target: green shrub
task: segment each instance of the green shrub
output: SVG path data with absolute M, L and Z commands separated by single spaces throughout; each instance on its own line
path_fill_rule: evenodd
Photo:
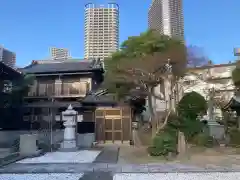
M 170 132 L 168 132 L 165 130 L 156 135 L 153 139 L 152 146 L 148 148 L 148 151 L 149 155 L 154 156 L 166 156 L 171 152 L 176 153 L 177 143 L 177 137 L 174 131 Z
M 177 111 L 180 116 L 183 117 L 188 117 L 192 119 L 196 119 L 199 114 L 205 114 L 207 110 L 207 103 L 204 97 L 198 93 L 193 91 L 189 93 L 186 93 L 180 101 L 177 107 Z
M 179 122 L 174 124 L 178 124 L 178 129 L 182 132 L 183 132 L 186 138 L 187 142 L 190 142 L 193 137 L 202 132 L 203 128 L 203 122 L 202 124 L 198 118 L 197 118 L 199 114 L 203 114 L 206 112 L 207 108 L 207 103 L 204 97 L 197 93 L 193 91 L 194 92 L 186 93 L 184 96 L 180 101 L 177 107 L 178 117 L 177 121 Z
M 240 131 L 236 128 L 231 128 L 229 131 L 230 142 L 228 143 L 232 146 L 239 146 L 240 144 Z
M 203 125 L 199 120 L 195 119 L 194 120 L 189 118 L 190 117 L 182 117 L 180 124 L 181 124 L 180 129 L 184 134 L 186 139 L 188 142 L 191 141 L 192 138 L 198 134 L 202 132 L 203 126 Z
M 191 143 L 197 145 L 197 146 L 208 147 L 212 147 L 216 145 L 218 145 L 218 144 L 217 140 L 212 137 L 213 136 L 210 136 L 206 133 L 201 133 L 197 135 L 192 138 Z

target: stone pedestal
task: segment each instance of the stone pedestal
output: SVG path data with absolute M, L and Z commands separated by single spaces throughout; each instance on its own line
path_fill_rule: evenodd
M 187 146 L 185 136 L 183 132 L 179 132 L 178 135 L 178 144 L 177 148 L 179 155 L 179 157 L 184 157 L 186 154 L 187 150 Z
M 206 120 L 208 123 L 209 131 L 209 135 L 219 140 L 222 139 L 223 139 L 224 135 L 224 126 L 219 124 L 214 118 L 214 116 L 211 120 L 208 115 L 207 115 L 203 117 L 203 120 Z
M 19 145 L 20 154 L 25 155 L 27 156 L 36 154 L 37 150 L 38 150 L 37 145 L 37 135 L 33 134 L 22 134 L 24 135 L 20 135 L 20 147 Z
M 63 121 L 65 121 L 64 124 L 65 127 L 64 132 L 64 139 L 62 144 L 61 145 L 61 151 L 67 151 L 67 152 L 71 151 L 75 151 L 79 148 L 77 148 L 76 139 L 76 121 L 77 113 L 74 109 L 73 111 L 71 104 L 66 111 L 62 112 Z

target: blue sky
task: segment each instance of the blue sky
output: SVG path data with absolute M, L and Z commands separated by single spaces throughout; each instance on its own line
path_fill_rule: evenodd
M 69 48 L 73 57 L 79 58 L 83 57 L 84 41 L 84 4 L 91 1 L 89 0 L 2 0 L 0 4 L 0 44 L 2 44 L 7 48 L 17 53 L 17 66 L 25 66 L 33 60 L 43 59 L 49 56 L 48 47 L 53 46 Z M 240 0 L 184 0 L 185 37 L 187 44 L 191 44 L 203 48 L 207 56 L 216 63 L 221 63 L 234 61 L 233 48 L 237 46 L 240 47 L 240 25 L 239 21 L 240 17 L 239 6 L 240 8 Z M 133 35 L 137 35 L 147 29 L 147 13 L 151 0 L 117 0 L 120 6 L 120 43 L 129 36 Z M 96 0 L 90 2 L 105 3 L 110 1 Z

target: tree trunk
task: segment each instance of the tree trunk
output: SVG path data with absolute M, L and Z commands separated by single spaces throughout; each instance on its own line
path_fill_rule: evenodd
M 148 91 L 149 91 L 148 100 L 148 105 L 150 113 L 150 122 L 149 122 L 151 125 L 152 132 L 152 136 L 153 138 L 156 134 L 157 128 L 155 112 L 152 99 L 153 97 L 150 95 L 154 93 L 154 88 L 149 88 Z
M 208 107 L 208 116 L 210 121 L 212 121 L 214 118 L 214 90 L 210 90 L 209 96 Z
M 240 116 L 237 117 L 238 123 L 238 128 L 240 131 Z

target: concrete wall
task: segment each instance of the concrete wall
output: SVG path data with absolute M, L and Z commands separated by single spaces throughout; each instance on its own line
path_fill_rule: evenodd
M 15 141 L 16 140 L 20 138 L 20 135 L 25 134 L 37 134 L 39 142 L 41 142 L 50 143 L 51 135 L 50 131 L 0 131 L 0 145 L 5 145 L 9 146 L 14 145 Z M 63 139 L 63 130 L 54 130 L 52 136 L 52 140 L 53 144 L 55 144 L 61 142 Z
M 217 139 L 219 140 L 223 139 L 224 135 L 224 126 L 223 125 L 213 124 L 214 125 L 209 125 L 209 128 L 210 136 L 212 136 Z
M 77 144 L 79 147 L 83 147 L 87 148 L 91 147 L 93 143 L 95 140 L 95 133 L 87 133 L 83 134 L 77 134 Z
M 51 135 L 50 131 L 0 131 L 0 146 L 5 146 L 10 147 L 17 144 L 15 144 L 15 140 L 19 139 L 21 134 L 37 134 L 38 139 L 39 143 L 41 143 L 50 144 L 51 140 Z M 93 133 L 87 133 L 85 134 L 77 134 L 76 141 L 77 139 L 77 145 L 81 147 L 91 147 L 93 142 L 95 141 L 95 134 Z M 64 134 L 64 130 L 54 130 L 52 136 L 52 144 L 58 144 L 63 141 Z

